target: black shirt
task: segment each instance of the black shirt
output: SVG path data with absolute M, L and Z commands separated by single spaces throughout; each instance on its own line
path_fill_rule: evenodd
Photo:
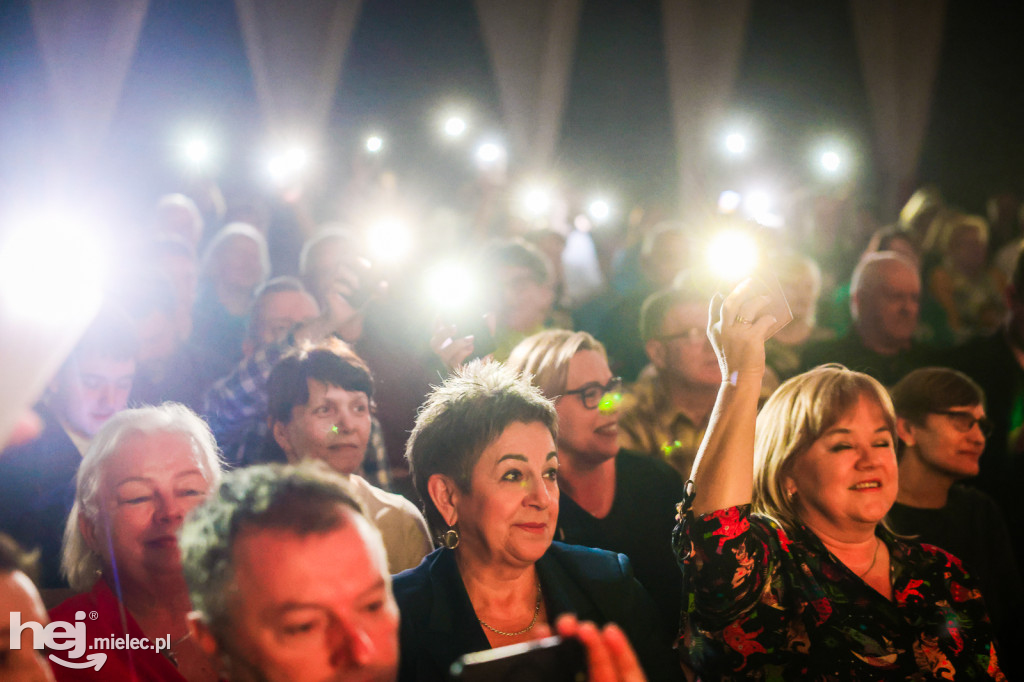
M 678 630 L 682 590 L 681 575 L 672 551 L 671 536 L 675 523 L 676 505 L 682 498 L 683 483 L 677 471 L 661 461 L 620 450 L 616 458 L 616 490 L 611 509 L 605 518 L 598 519 L 584 510 L 566 494 L 561 495 L 556 540 L 622 553 L 629 557 L 636 578 L 653 597 L 661 615 L 666 634 L 674 638 Z

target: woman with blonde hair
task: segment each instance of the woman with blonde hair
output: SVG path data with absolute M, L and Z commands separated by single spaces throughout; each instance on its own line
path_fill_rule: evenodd
M 527 338 L 515 347 L 507 363 L 511 368 L 532 377 L 532 382 L 555 405 L 558 421 L 556 445 L 560 464 L 558 483 L 563 494 L 556 538 L 562 541 L 627 554 L 639 581 L 653 595 L 661 617 L 661 630 L 667 643 L 673 641 L 677 631 L 680 582 L 669 542 L 676 504 L 682 494 L 682 482 L 676 471 L 662 460 L 620 449 L 619 404 L 622 398 L 620 377 L 613 377 L 603 345 L 588 333 L 549 329 Z
M 714 300 L 709 331 L 724 373 L 716 407 L 682 505 L 673 544 L 684 575 L 683 651 L 686 661 L 703 679 L 746 679 L 771 672 L 776 679 L 1005 679 L 997 662 L 992 629 L 976 584 L 957 559 L 943 550 L 894 536 L 883 522 L 898 493 L 894 411 L 885 389 L 871 377 L 836 366 L 819 367 L 784 383 L 757 414 L 761 377 L 764 370 L 764 338 L 776 319 L 764 312 L 767 302 L 744 283 L 723 300 Z

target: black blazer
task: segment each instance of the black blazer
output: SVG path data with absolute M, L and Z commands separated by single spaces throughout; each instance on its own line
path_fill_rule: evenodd
M 657 616 L 652 598 L 635 579 L 626 556 L 606 551 L 554 542 L 536 564 L 550 621 L 567 612 L 602 625 L 613 621 L 622 628 L 633 645 L 649 679 L 653 681 L 684 679 L 677 656 L 659 635 Z M 491 648 L 468 597 L 452 551 L 439 548 L 428 555 L 418 567 L 399 573 L 393 580 L 394 593 L 401 613 L 399 682 L 447 681 L 449 667 L 460 655 Z

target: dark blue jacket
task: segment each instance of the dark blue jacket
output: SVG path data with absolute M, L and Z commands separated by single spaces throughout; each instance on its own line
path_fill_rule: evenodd
M 554 542 L 536 564 L 550 622 L 567 612 L 602 625 L 609 622 L 616 622 L 630 639 L 651 682 L 684 679 L 677 657 L 659 636 L 657 616 L 652 598 L 635 579 L 627 556 L 606 551 Z M 459 572 L 453 550 L 439 549 L 428 555 L 418 567 L 400 573 L 394 579 L 394 592 L 401 613 L 399 682 L 445 681 L 451 664 L 463 654 L 491 648 L 470 601 Z

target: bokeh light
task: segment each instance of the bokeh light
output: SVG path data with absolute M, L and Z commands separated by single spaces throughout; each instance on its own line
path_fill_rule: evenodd
M 365 148 L 367 152 L 374 154 L 378 153 L 382 150 L 384 143 L 383 138 L 378 135 L 370 135 L 365 142 Z
M 715 275 L 731 282 L 738 281 L 752 273 L 758 262 L 758 247 L 753 237 L 747 232 L 739 230 L 724 230 L 714 235 L 708 244 L 706 255 L 708 267 Z
M 737 156 L 743 154 L 747 148 L 747 137 L 741 133 L 735 132 L 727 135 L 725 139 L 725 146 L 727 151 L 732 155 Z
M 459 138 L 467 131 L 467 124 L 465 119 L 459 116 L 449 116 L 444 123 L 444 132 L 447 137 L 452 138 Z

